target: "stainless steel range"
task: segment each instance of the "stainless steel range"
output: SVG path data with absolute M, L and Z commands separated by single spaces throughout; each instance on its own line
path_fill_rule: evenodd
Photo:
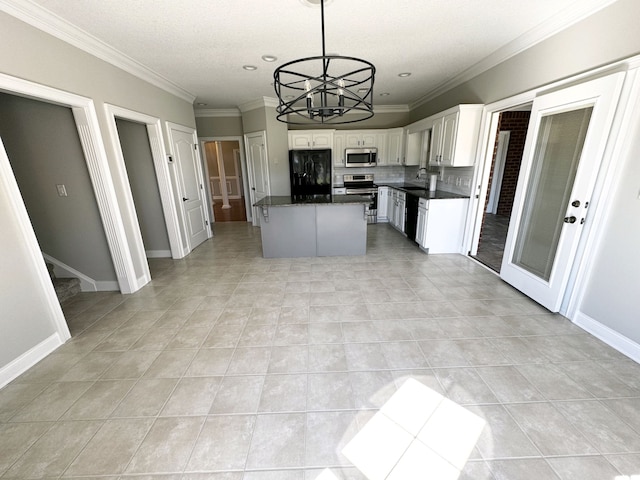
M 343 181 L 347 196 L 348 195 L 357 195 L 370 197 L 371 201 L 367 210 L 367 223 L 377 223 L 377 185 L 374 184 L 374 174 L 345 174 L 343 177 Z

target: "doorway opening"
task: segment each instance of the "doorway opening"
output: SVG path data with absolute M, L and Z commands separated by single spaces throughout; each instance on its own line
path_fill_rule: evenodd
M 531 104 L 504 111 L 499 113 L 498 127 L 493 150 L 493 156 L 478 243 L 477 252 L 472 257 L 498 273 L 500 272 L 511 214 L 513 206 L 517 184 L 531 112 Z
M 210 200 L 215 222 L 226 222 L 247 221 L 247 214 L 245 206 L 244 185 L 242 176 L 240 142 L 236 140 L 203 141 L 210 193 Z

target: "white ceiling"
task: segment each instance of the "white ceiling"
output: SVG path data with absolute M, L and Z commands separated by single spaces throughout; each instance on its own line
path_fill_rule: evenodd
M 231 108 L 264 97 L 275 97 L 271 84 L 273 71 L 277 65 L 297 58 L 321 55 L 320 6 L 310 6 L 303 0 L 12 0 L 12 2 L 42 7 L 153 71 L 196 97 L 196 108 L 217 109 Z M 377 68 L 374 105 L 413 105 L 473 67 L 472 71 L 482 70 L 613 2 L 615 0 L 329 0 L 325 6 L 326 52 L 358 57 L 371 61 Z M 277 63 L 266 63 L 260 57 L 265 54 L 277 56 Z M 246 63 L 259 68 L 252 72 L 241 69 Z M 400 72 L 412 72 L 409 78 L 398 78 Z

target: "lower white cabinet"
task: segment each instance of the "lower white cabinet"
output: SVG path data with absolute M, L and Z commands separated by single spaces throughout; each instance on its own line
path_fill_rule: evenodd
M 465 198 L 458 199 L 444 199 L 430 200 L 427 207 L 424 211 L 424 223 L 421 229 L 419 225 L 416 239 L 421 238 L 418 242 L 421 248 L 431 254 L 442 253 L 462 253 L 462 244 L 463 240 L 466 215 L 469 199 Z M 419 207 L 418 220 L 420 223 L 420 209 Z
M 388 211 L 387 211 L 389 223 L 395 228 L 404 234 L 406 202 L 406 193 L 389 187 L 390 196 L 388 197 L 392 200 L 388 203 Z
M 388 199 L 389 187 L 378 187 L 377 206 L 377 222 L 388 222 Z

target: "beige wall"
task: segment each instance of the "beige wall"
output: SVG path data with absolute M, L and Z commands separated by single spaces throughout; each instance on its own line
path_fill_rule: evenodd
M 112 149 L 103 104 L 108 103 L 159 118 L 164 122 L 169 121 L 192 127 L 196 125 L 193 109 L 191 102 L 171 94 L 68 44 L 30 26 L 4 13 L 0 13 L 0 30 L 2 37 L 0 44 L 0 69 L 2 73 L 93 99 L 96 109 L 101 131 L 112 173 L 116 171 L 114 167 L 116 157 Z M 48 318 L 49 312 L 37 279 L 37 273 L 27 268 L 19 269 L 19 265 L 29 263 L 28 255 L 16 234 L 15 221 L 4 190 L 0 195 L 0 211 L 3 233 L 0 237 L 5 259 L 0 272 L 1 299 L 0 332 L 0 369 L 33 347 L 52 333 L 54 318 Z M 117 191 L 121 193 L 122 178 L 114 178 Z M 125 221 L 133 221 L 124 214 Z
M 366 120 L 352 124 L 326 125 L 312 123 L 305 125 L 288 125 L 289 130 L 322 129 L 324 128 L 329 129 L 346 130 L 359 129 L 379 129 L 401 127 L 405 126 L 410 123 L 410 111 L 405 112 L 374 113 L 374 116 Z
M 483 73 L 459 86 L 452 89 L 411 111 L 411 123 L 459 104 L 470 103 L 491 103 L 576 74 L 640 53 L 640 36 L 638 26 L 640 15 L 640 3 L 636 0 L 618 0 L 617 2 L 597 13 Z
M 233 117 L 196 117 L 196 124 L 199 137 L 213 137 L 236 136 L 242 136 L 244 132 L 243 131 L 242 116 L 235 116 Z

